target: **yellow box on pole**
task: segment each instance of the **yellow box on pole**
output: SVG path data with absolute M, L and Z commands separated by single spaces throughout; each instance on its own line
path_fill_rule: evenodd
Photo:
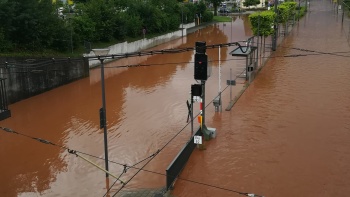
M 198 123 L 200 123 L 201 125 L 202 121 L 202 116 L 198 116 Z

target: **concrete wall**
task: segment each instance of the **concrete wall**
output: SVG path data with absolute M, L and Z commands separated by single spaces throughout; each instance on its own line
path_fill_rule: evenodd
M 126 42 L 116 44 L 109 47 L 107 47 L 111 50 L 109 51 L 109 55 L 114 54 L 122 54 L 131 53 L 143 50 L 154 47 L 161 44 L 171 41 L 178 38 L 182 37 L 182 34 L 187 36 L 187 28 L 189 28 L 195 26 L 195 23 L 185 24 L 183 30 L 184 31 L 180 30 L 163 35 L 149 39 L 146 38 L 141 40 L 135 41 L 130 43 Z M 97 66 L 100 64 L 100 60 L 95 60 L 89 59 L 89 64 L 90 68 Z M 84 57 L 92 57 L 96 55 L 91 51 L 89 54 L 84 54 Z
M 186 29 L 191 28 L 195 26 L 195 25 L 194 21 L 193 23 L 183 24 L 183 27 L 181 23 L 179 27 L 179 28 L 183 28 Z
M 63 85 L 81 78 L 89 76 L 89 70 L 88 61 L 82 58 L 76 59 L 43 59 L 7 58 L 0 58 L 0 78 L 5 78 L 6 88 L 9 105 L 10 104 L 21 100 L 44 92 L 59 86 Z

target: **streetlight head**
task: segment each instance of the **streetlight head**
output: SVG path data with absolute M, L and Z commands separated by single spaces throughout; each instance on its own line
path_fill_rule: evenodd
M 106 49 L 92 49 L 92 50 L 95 54 L 97 56 L 103 56 L 108 55 L 108 54 L 110 50 L 109 48 L 104 48 Z

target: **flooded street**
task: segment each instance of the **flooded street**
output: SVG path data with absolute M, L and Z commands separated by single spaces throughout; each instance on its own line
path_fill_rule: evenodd
M 348 30 L 350 22 L 347 18 L 343 28 L 341 24 L 341 18 L 336 13 L 329 1 L 311 1 L 309 14 L 295 27 L 263 69 L 230 112 L 208 116 L 207 124 L 218 129 L 218 138 L 207 143 L 207 149 L 203 151 L 195 150 L 181 175 L 182 178 L 200 182 L 227 189 L 227 190 L 196 184 L 187 181 L 177 180 L 173 194 L 177 196 L 243 196 L 234 191 L 253 193 L 265 196 L 274 197 L 280 196 L 287 197 L 303 196 L 308 197 L 317 197 L 344 196 L 350 192 L 350 105 L 350 49 L 348 41 Z M 304 54 L 307 56 L 291 57 L 282 57 L 290 54 Z M 315 52 L 300 51 L 292 48 L 308 49 Z
M 206 143 L 206 151 L 195 150 L 180 177 L 207 184 L 207 186 L 181 180 L 177 180 L 172 195 L 177 196 L 241 196 L 233 191 L 247 192 L 268 196 L 281 196 L 288 197 L 303 196 L 312 197 L 343 196 L 350 192 L 350 65 L 350 49 L 347 36 L 350 20 L 344 28 L 330 1 L 311 1 L 310 11 L 293 29 L 231 111 L 224 111 L 229 102 L 229 88 L 223 92 L 223 113 L 215 113 L 212 103 L 206 109 L 206 125 L 217 128 L 217 138 Z M 99 110 L 102 106 L 101 95 L 100 68 L 90 70 L 90 77 L 66 85 L 9 106 L 13 117 L 0 122 L 0 126 L 10 128 L 22 135 L 0 131 L 0 196 L 13 197 L 52 196 L 56 197 L 77 196 L 103 196 L 106 192 L 105 173 L 80 158 L 68 153 L 65 147 L 82 152 L 85 157 L 104 168 L 104 155 L 103 132 L 99 127 Z M 187 112 L 186 101 L 189 97 L 190 87 L 194 82 L 194 50 L 184 53 L 166 54 L 123 59 L 105 64 L 106 100 L 110 171 L 118 177 L 123 171 L 123 164 L 130 166 L 147 159 L 136 166 L 140 167 L 148 161 L 151 155 L 161 150 L 145 168 L 153 173 L 142 171 L 133 178 L 137 169 L 129 169 L 120 177 L 124 181 L 132 179 L 123 190 L 142 188 L 161 188 L 165 186 L 165 170 L 191 135 L 190 125 L 186 126 Z M 232 22 L 215 24 L 153 49 L 194 47 L 196 41 L 206 41 L 208 45 L 245 40 L 252 36 L 247 18 L 235 17 Z M 224 89 L 231 68 L 235 76 L 242 71 L 241 64 L 246 60 L 228 55 L 235 47 L 221 48 L 222 84 Z M 206 84 L 207 104 L 218 94 L 218 49 L 208 49 L 207 53 L 212 67 L 212 73 Z M 239 79 L 233 90 L 234 94 L 241 91 L 243 79 Z M 56 145 L 51 145 L 38 142 L 33 137 L 45 139 Z M 136 64 L 149 65 L 127 68 L 117 67 Z M 121 186 L 119 182 L 111 190 L 113 195 Z M 305 54 L 297 57 L 283 57 L 292 54 Z M 292 48 L 308 49 L 315 52 L 297 50 Z M 225 188 L 229 190 L 215 188 L 208 185 Z M 196 102 L 195 115 L 199 108 Z M 109 187 L 115 179 L 111 177 Z
M 76 150 L 87 154 L 82 155 L 100 166 L 104 167 L 104 156 L 103 131 L 99 129 L 99 109 L 102 105 L 101 96 L 100 68 L 91 70 L 89 78 L 83 79 L 19 102 L 9 106 L 12 114 L 11 118 L 0 122 L 0 126 L 10 128 L 21 135 L 0 131 L 0 156 L 2 160 L 0 167 L 0 194 L 7 197 L 18 196 L 103 196 L 106 192 L 105 173 L 81 159 L 67 152 L 66 148 Z M 109 169 L 115 176 L 119 176 L 124 170 L 123 164 L 133 165 L 147 158 L 162 148 L 161 152 L 147 165 L 145 169 L 164 174 L 166 168 L 191 135 L 190 125 L 186 127 L 187 111 L 186 101 L 189 97 L 190 86 L 197 82 L 193 79 L 194 71 L 194 50 L 185 53 L 169 54 L 129 58 L 105 64 L 106 99 L 109 157 L 110 162 Z M 246 19 L 236 18 L 232 23 L 211 25 L 195 32 L 182 39 L 176 40 L 153 49 L 194 47 L 195 42 L 206 40 L 207 45 L 241 40 L 245 40 L 252 35 Z M 141 172 L 128 183 L 125 189 L 140 188 L 161 188 L 165 186 L 165 176 L 146 172 Z M 218 61 L 218 49 L 206 50 L 213 66 L 213 75 L 208 82 L 207 88 L 214 91 L 208 92 L 209 98 L 213 98 L 218 92 L 218 76 L 217 71 Z M 130 169 L 120 178 L 125 182 L 133 176 L 136 170 Z M 227 70 L 235 67 L 234 59 L 220 63 Z M 222 60 L 229 59 L 228 53 L 234 48 L 222 48 Z M 116 68 L 120 66 L 136 64 L 150 65 L 132 68 Z M 50 141 L 56 145 L 40 143 L 32 138 L 39 138 Z M 121 187 L 119 181 L 112 189 L 112 194 Z M 116 180 L 111 177 L 109 186 Z M 146 161 L 136 166 L 141 168 Z M 180 133 L 175 139 L 171 140 L 179 131 Z

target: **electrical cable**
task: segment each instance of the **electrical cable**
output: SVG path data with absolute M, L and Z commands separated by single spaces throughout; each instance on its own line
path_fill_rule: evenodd
M 115 66 L 104 66 L 104 68 L 126 68 L 135 67 L 152 66 L 160 66 L 169 65 L 176 64 L 174 65 L 183 64 L 190 64 L 195 62 L 189 61 L 187 62 L 168 62 L 162 63 L 146 64 L 133 64 L 129 65 Z M 226 61 L 241 60 L 245 60 L 245 58 L 233 58 L 235 59 L 221 60 L 222 61 Z M 217 62 L 220 60 L 210 60 L 207 62 Z
M 68 148 L 68 147 L 56 144 L 48 140 L 41 138 L 31 136 L 12 130 L 12 129 L 0 126 L 0 130 L 1 129 L 9 133 L 17 134 L 25 137 L 31 139 L 35 140 L 42 143 L 55 146 L 68 151 L 69 153 L 73 154 L 80 153 L 91 157 L 96 158 L 103 160 L 105 160 L 106 159 L 102 158 L 86 153 Z M 123 166 L 125 166 L 125 164 L 123 164 L 116 162 L 108 160 L 109 161 L 116 164 Z
M 294 54 L 290 55 L 274 56 L 260 57 L 263 58 L 267 58 L 288 57 L 299 57 L 315 55 L 333 55 L 343 57 L 350 57 L 350 56 L 344 55 L 340 55 L 337 53 L 349 53 L 347 52 L 323 52 L 306 49 L 299 48 L 293 47 L 294 48 L 288 47 L 283 47 L 282 45 L 282 48 L 286 48 L 307 52 L 314 52 L 311 54 Z M 105 66 L 105 68 L 123 68 L 127 67 L 128 68 L 132 67 L 151 66 L 163 65 L 174 64 L 183 64 L 194 63 L 192 62 L 168 62 L 170 63 L 152 64 L 137 64 L 133 65 L 113 66 Z M 48 64 L 40 65 L 29 67 L 27 65 L 36 65 L 34 64 L 11 64 L 11 67 L 15 68 L 32 69 L 42 67 L 50 65 Z M 61 58 L 63 59 L 52 59 L 52 61 L 47 61 L 43 63 L 47 63 L 51 62 L 55 63 L 64 62 L 68 62 L 77 60 L 81 61 L 81 58 L 76 58 L 70 59 L 72 58 L 65 59 Z M 227 43 L 225 44 L 221 44 L 211 45 L 207 48 L 216 48 L 219 46 L 231 46 L 229 45 L 233 43 Z M 2 74 L 23 73 L 28 73 L 33 71 L 18 71 L 16 72 L 2 72 Z M 234 59 L 220 60 L 222 61 L 243 60 L 245 59 L 243 58 L 232 58 Z M 55 69 L 57 70 L 45 70 L 47 71 L 40 70 L 40 72 L 46 72 L 51 71 L 49 72 L 58 71 L 63 71 L 65 70 L 61 70 Z M 6 64 L 0 64 L 0 67 L 8 68 L 8 63 L 4 63 Z M 219 60 L 211 60 L 207 62 L 213 62 Z M 171 53 L 174 53 L 174 50 L 172 50 Z M 181 53 L 185 50 L 180 50 Z M 255 57 L 252 59 L 256 59 Z M 318 53 L 316 54 L 313 53 Z M 74 69 L 77 70 L 79 69 Z
M 197 49 L 212 49 L 221 47 L 238 46 L 240 50 L 244 53 L 248 51 L 251 44 L 251 39 L 253 38 L 249 38 L 249 39 L 245 41 L 231 42 L 232 43 L 218 44 L 209 45 L 198 47 L 190 47 L 184 48 L 168 49 L 158 50 L 146 51 L 142 51 L 129 53 L 115 54 L 108 55 L 90 56 L 85 56 L 86 58 L 91 59 L 96 59 L 98 60 L 102 58 L 105 59 L 126 58 L 130 57 L 145 56 L 159 54 L 170 54 L 179 53 L 196 50 Z M 247 47 L 240 44 L 240 42 L 245 42 L 247 43 Z M 246 47 L 246 50 L 243 49 L 243 47 Z
M 318 51 L 307 49 L 300 48 L 296 47 L 285 47 L 281 46 L 281 48 L 288 49 L 292 49 L 300 51 L 307 52 L 317 53 L 323 55 L 333 55 L 343 57 L 350 57 L 350 56 L 346 55 L 341 55 L 338 53 L 350 53 L 350 51 L 346 51 L 332 52 L 326 52 Z M 314 55 L 312 54 L 305 54 L 307 55 Z M 304 55 L 304 54 L 300 54 L 303 55 Z
M 134 174 L 128 181 L 124 183 L 122 187 L 116 192 L 114 196 L 143 169 L 148 163 L 152 161 L 155 156 L 161 151 L 174 139 L 187 127 L 190 122 L 188 122 L 183 128 L 165 144 L 162 148 L 157 151 L 157 153 L 152 155 L 141 161 L 136 164 L 134 165 L 136 165 L 150 158 L 150 160 L 145 163 L 139 170 L 139 171 Z M 7 128 L 0 127 L 2 129 L 8 132 L 9 132 L 22 135 L 26 137 L 28 137 L 43 143 L 52 145 L 60 147 L 65 149 L 69 150 L 71 150 L 66 147 L 58 145 L 46 140 L 40 138 L 36 138 L 23 134 L 21 134 L 15 131 L 11 130 Z M 293 48 L 295 49 L 310 52 L 314 52 L 322 54 L 333 54 L 331 53 L 317 52 L 315 51 L 297 48 Z M 214 48 L 218 46 L 220 47 L 225 46 L 221 44 L 219 45 L 211 45 L 205 48 Z M 168 50 L 165 52 L 170 53 L 174 53 L 177 51 L 172 50 Z M 206 105 L 205 108 L 211 104 L 216 97 Z M 227 88 L 229 86 L 226 86 L 222 92 L 224 92 Z M 85 154 L 91 156 L 90 154 L 87 154 L 79 151 L 80 153 Z M 150 52 L 156 54 L 158 53 L 155 50 L 154 52 Z M 162 54 L 164 53 L 164 50 L 161 50 Z M 138 56 L 140 56 L 141 55 L 139 51 Z M 238 77 L 237 75 L 235 79 L 239 78 Z M 124 164 L 120 164 L 124 166 L 126 165 Z M 245 70 L 239 75 L 240 76 Z M 185 50 L 188 51 L 188 48 Z M 130 165 L 129 169 L 131 167 Z M 232 43 L 227 43 L 230 44 Z M 130 53 L 129 56 L 131 55 Z
M 348 52 L 324 52 L 314 51 L 306 49 L 296 48 L 288 48 L 290 49 L 301 50 L 299 51 L 314 52 L 310 54 L 293 54 L 289 55 L 271 56 L 263 56 L 260 58 L 277 58 L 302 57 L 306 56 L 325 55 L 332 55 L 344 57 L 350 57 L 350 56 L 346 55 L 341 55 L 338 53 L 350 53 Z M 175 64 L 186 64 L 195 63 L 193 62 L 168 62 L 164 63 L 146 64 L 136 64 L 117 66 L 104 66 L 104 68 L 125 68 L 138 67 L 153 66 L 157 66 Z M 36 70 L 31 70 L 33 71 L 28 71 L 6 72 L 2 72 L 2 74 L 21 73 L 29 73 Z M 221 60 L 219 61 L 224 62 L 238 60 L 245 60 L 245 58 L 230 58 L 232 59 Z M 65 71 L 63 70 L 55 69 L 57 70 L 38 70 L 41 72 L 51 72 L 56 71 L 54 72 L 61 71 Z M 40 66 L 34 67 L 20 67 L 25 69 L 43 67 L 41 64 Z M 207 62 L 217 62 L 220 60 L 210 60 Z M 256 60 L 256 56 L 251 59 Z M 285 47 L 283 48 L 287 48 L 289 47 Z M 79 69 L 75 69 L 73 70 L 77 70 Z
M 149 156 L 142 160 L 141 160 L 133 165 L 132 166 L 128 166 L 124 164 L 124 168 L 123 172 L 120 176 L 124 173 L 126 173 L 128 169 L 132 168 L 137 165 L 145 161 L 150 158 L 154 157 L 156 155 L 161 151 L 159 149 L 158 151 Z M 108 193 L 115 184 L 117 181 L 116 179 L 115 182 L 111 185 L 106 193 L 103 197 Z M 122 183 L 124 184 L 128 183 L 126 182 L 127 183 Z
M 152 157 L 149 161 L 142 166 L 131 178 L 127 181 L 123 185 L 113 196 L 113 197 L 123 189 L 127 184 L 128 183 L 148 164 L 154 157 Z M 157 154 L 161 151 L 174 139 L 193 121 L 194 120 L 192 120 L 186 124 L 178 133 L 174 136 L 160 149 L 159 149 Z M 220 95 L 217 95 L 206 105 L 204 109 L 208 107 L 215 99 L 215 98 Z M 235 80 L 245 72 L 245 70 L 244 70 L 233 80 Z M 229 86 L 230 85 L 227 85 L 222 92 L 224 92 Z M 201 113 L 199 113 L 192 119 L 195 119 Z
M 0 126 L 0 130 L 1 129 L 7 132 L 20 135 L 37 141 L 46 144 L 56 146 L 74 153 L 75 152 L 87 155 L 96 158 L 105 160 L 104 159 L 96 156 L 79 151 L 71 149 L 67 147 L 53 143 L 48 140 L 40 138 L 30 136 L 13 130 L 5 127 Z M 126 164 L 122 164 L 114 161 L 109 160 L 109 162 L 123 166 L 124 166 L 124 169 L 127 168 L 131 168 L 136 169 L 140 171 L 144 171 L 147 172 L 164 176 L 166 176 L 166 174 L 161 173 L 152 171 L 150 170 L 142 169 L 152 160 L 150 160 L 140 168 L 134 166 L 139 163 L 139 162 L 135 164 L 132 166 L 127 166 Z M 239 194 L 248 195 L 248 193 L 240 192 L 233 190 L 225 188 L 196 181 L 193 181 L 189 179 L 185 179 L 180 177 L 178 177 L 178 179 L 206 186 L 224 190 L 239 193 Z M 134 177 L 138 174 L 136 173 L 135 173 L 132 178 L 131 178 L 126 182 L 124 182 L 122 188 L 126 186 L 127 183 L 131 181 L 133 177 Z M 119 174 L 119 179 L 122 175 L 123 174 L 127 172 L 124 170 L 120 176 Z M 259 195 L 258 195 L 254 195 L 258 197 L 263 197 Z
M 108 193 L 109 195 L 109 193 L 111 189 L 121 177 L 125 172 L 124 170 L 119 176 L 118 179 L 116 179 L 113 183 L 108 189 L 107 192 L 102 196 L 105 197 Z

